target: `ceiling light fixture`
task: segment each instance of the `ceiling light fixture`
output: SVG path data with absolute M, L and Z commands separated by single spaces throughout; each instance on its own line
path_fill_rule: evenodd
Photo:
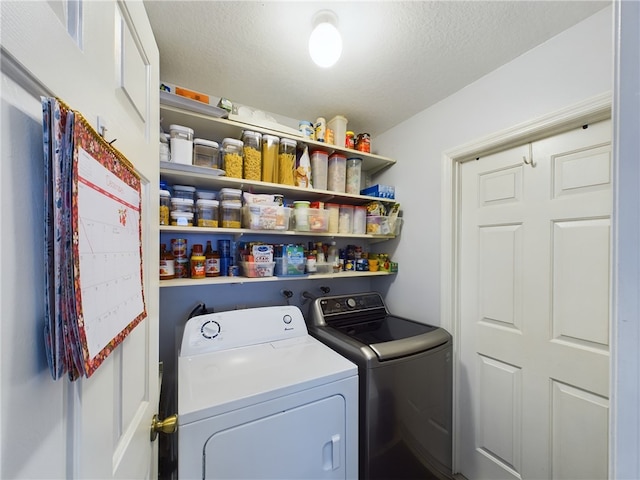
M 335 13 L 329 10 L 323 10 L 314 15 L 313 24 L 314 27 L 309 39 L 309 52 L 312 59 L 318 66 L 325 68 L 330 67 L 336 63 L 340 57 L 342 52 L 342 41 L 341 36 L 337 28 L 338 19 Z

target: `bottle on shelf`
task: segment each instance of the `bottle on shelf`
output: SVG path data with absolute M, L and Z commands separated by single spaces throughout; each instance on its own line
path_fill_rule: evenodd
M 206 260 L 201 244 L 194 244 L 190 260 L 191 272 L 191 278 L 196 279 L 202 279 L 206 278 L 205 264 Z
M 220 276 L 220 256 L 218 252 L 213 250 L 212 246 L 212 242 L 208 240 L 206 245 L 205 254 L 205 271 L 206 277 L 215 277 Z
M 159 269 L 160 279 L 163 280 L 171 279 L 175 278 L 175 258 L 171 251 L 166 249 L 166 244 L 161 244 Z

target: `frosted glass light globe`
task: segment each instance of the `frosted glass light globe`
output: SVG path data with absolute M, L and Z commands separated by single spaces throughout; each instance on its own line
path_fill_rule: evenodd
M 318 24 L 311 33 L 309 40 L 309 52 L 312 59 L 318 66 L 325 68 L 329 67 L 335 64 L 341 55 L 342 49 L 342 40 L 339 32 L 335 26 L 326 22 Z

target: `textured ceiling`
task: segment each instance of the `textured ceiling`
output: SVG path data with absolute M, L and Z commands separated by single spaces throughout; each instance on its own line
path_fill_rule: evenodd
M 610 4 L 606 1 L 410 1 L 345 2 L 279 1 L 247 2 L 145 0 L 145 4 L 160 52 L 160 76 L 162 80 L 291 118 L 313 120 L 320 115 L 330 119 L 338 113 L 347 116 L 349 129 L 379 134 L 430 106 Z M 336 12 L 343 37 L 343 54 L 336 65 L 328 69 L 315 66 L 308 55 L 307 44 L 315 12 L 327 8 Z

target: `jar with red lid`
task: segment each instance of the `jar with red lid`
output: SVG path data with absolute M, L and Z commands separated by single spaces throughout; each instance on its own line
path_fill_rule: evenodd
M 357 136 L 355 144 L 356 150 L 363 152 L 370 153 L 370 135 L 367 133 L 361 133 L 357 135 Z
M 344 193 L 346 186 L 346 156 L 337 152 L 330 155 L 328 162 L 328 175 L 327 186 L 328 190 Z

